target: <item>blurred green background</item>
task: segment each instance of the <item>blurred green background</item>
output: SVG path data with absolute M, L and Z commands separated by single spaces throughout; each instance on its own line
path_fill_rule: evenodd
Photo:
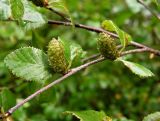
M 62 83 L 52 88 L 46 92 L 39 98 L 34 99 L 26 104 L 13 114 L 16 121 L 71 121 L 71 117 L 64 115 L 62 112 L 70 110 L 72 111 L 87 110 L 91 109 L 99 111 L 102 110 L 109 116 L 116 118 L 120 118 L 125 117 L 136 121 L 141 119 L 148 114 L 160 110 L 160 57 L 150 58 L 149 54 L 143 53 L 145 54 L 138 54 L 128 55 L 127 59 L 143 65 L 151 70 L 156 75 L 152 78 L 142 79 L 130 72 L 128 69 L 118 62 L 112 62 L 107 60 L 90 67 L 72 76 Z M 11 90 L 18 101 L 28 96 L 42 86 L 34 83 L 36 82 L 29 82 L 16 77 L 6 68 L 3 61 L 5 56 L 16 49 L 26 46 L 33 46 L 42 49 L 46 52 L 48 43 L 52 37 L 60 37 L 68 41 L 74 41 L 82 46 L 83 50 L 87 51 L 87 56 L 97 53 L 97 47 L 96 42 L 98 37 L 96 33 L 80 29 L 73 29 L 72 27 L 68 27 L 53 25 L 45 25 L 36 29 L 27 31 L 22 28 L 15 22 L 10 22 L 0 21 L 0 90 L 2 90 L 5 86 Z M 102 21 L 106 19 L 112 20 L 122 29 L 127 32 L 133 37 L 134 41 L 141 43 L 160 50 L 160 22 L 154 17 L 141 5 L 134 0 L 67 0 L 66 2 L 71 15 L 75 23 L 79 23 L 99 27 Z M 61 20 L 60 17 L 47 10 L 42 10 L 42 12 L 48 19 L 57 20 Z M 153 11 L 160 12 L 160 7 L 151 0 L 146 1 L 146 3 Z

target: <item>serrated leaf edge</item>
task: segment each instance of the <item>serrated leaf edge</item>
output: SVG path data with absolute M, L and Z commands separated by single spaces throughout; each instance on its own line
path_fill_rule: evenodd
M 144 78 L 156 76 L 148 69 L 149 70 L 151 74 L 147 76 L 143 76 L 139 74 L 138 74 L 133 71 L 124 63 L 125 61 L 125 60 L 118 58 L 114 61 L 119 61 L 123 63 L 132 73 L 140 77 L 140 78 Z M 133 63 L 133 62 L 132 61 L 132 63 Z M 147 69 L 147 68 L 146 67 L 146 69 Z
M 6 61 L 7 61 L 7 57 L 10 55 L 15 53 L 16 52 L 20 51 L 22 49 L 28 48 L 35 49 L 41 51 L 47 56 L 46 53 L 45 53 L 40 49 L 29 46 L 27 47 L 22 47 L 13 51 L 7 55 L 4 59 L 4 64 L 5 62 L 6 67 L 8 67 L 11 72 L 16 76 L 20 78 L 23 78 L 21 77 L 16 73 L 18 72 L 13 71 L 9 66 Z M 38 80 L 32 80 L 27 77 L 25 80 L 30 81 L 40 81 Z M 48 76 L 48 78 L 52 77 L 50 76 L 52 75 Z

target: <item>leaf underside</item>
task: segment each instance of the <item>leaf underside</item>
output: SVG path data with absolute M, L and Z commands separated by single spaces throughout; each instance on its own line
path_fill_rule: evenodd
M 155 75 L 150 71 L 150 70 L 139 64 L 124 60 L 120 59 L 117 59 L 122 62 L 123 62 L 123 64 L 127 67 L 135 74 L 139 76 L 144 78 L 145 77 L 150 77 Z

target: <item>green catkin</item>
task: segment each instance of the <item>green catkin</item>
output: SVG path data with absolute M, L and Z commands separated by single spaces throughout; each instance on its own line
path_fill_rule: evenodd
M 59 73 L 63 73 L 63 74 L 67 72 L 69 70 L 67 69 L 68 65 L 64 54 L 64 51 L 63 44 L 58 40 L 54 38 L 49 42 L 48 49 L 48 53 L 49 63 L 52 67 L 54 72 Z
M 98 49 L 103 56 L 108 59 L 114 60 L 119 57 L 119 52 L 116 46 L 115 40 L 112 38 L 111 37 L 111 36 L 105 33 L 101 33 L 99 34 L 98 43 Z

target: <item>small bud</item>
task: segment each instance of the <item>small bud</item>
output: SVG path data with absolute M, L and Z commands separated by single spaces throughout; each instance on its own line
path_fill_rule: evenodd
M 2 121 L 13 121 L 13 118 L 10 116 L 9 116 L 5 118 L 4 117 Z
M 111 36 L 105 33 L 101 33 L 99 34 L 98 43 L 98 49 L 102 55 L 106 58 L 113 60 L 114 60 L 120 56 L 118 55 L 120 55 L 118 50 L 116 46 L 115 40 L 114 39 L 110 37 Z
M 68 67 L 67 69 L 68 65 L 64 54 L 64 51 L 63 44 L 58 40 L 54 38 L 49 42 L 48 49 L 48 53 L 49 63 L 52 67 L 54 72 L 59 73 L 63 73 L 63 74 L 67 72 L 68 71 Z
M 154 53 L 151 53 L 149 56 L 150 59 L 153 59 L 155 57 Z
M 48 5 L 48 0 L 29 0 L 31 1 L 37 6 L 44 7 Z

